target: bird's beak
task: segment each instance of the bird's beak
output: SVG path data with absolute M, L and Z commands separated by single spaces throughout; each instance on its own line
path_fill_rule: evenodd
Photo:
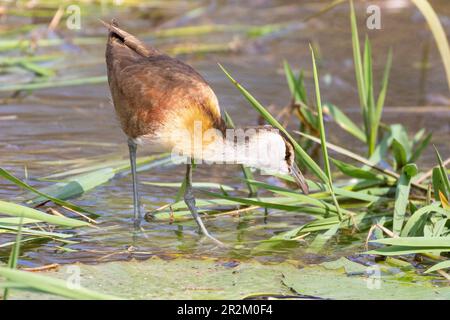
M 304 194 L 309 194 L 309 189 L 305 179 L 303 175 L 295 162 L 291 165 L 290 170 L 291 175 L 294 177 L 294 178 L 296 182 L 301 189 Z

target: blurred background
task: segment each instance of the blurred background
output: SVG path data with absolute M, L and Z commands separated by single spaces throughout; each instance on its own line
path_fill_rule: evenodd
M 218 67 L 219 62 L 261 102 L 275 115 L 291 102 L 291 97 L 283 69 L 283 60 L 288 61 L 295 71 L 303 70 L 307 91 L 313 100 L 312 68 L 309 43 L 314 47 L 318 60 L 323 101 L 337 105 L 357 123 L 361 123 L 359 102 L 354 73 L 348 3 L 344 1 L 268 0 L 228 1 L 138 1 L 134 0 L 110 1 L 4 1 L 0 2 L 0 165 L 22 178 L 32 180 L 35 187 L 47 187 L 49 182 L 40 178 L 108 161 L 127 159 L 127 149 L 124 136 L 115 117 L 106 80 L 104 53 L 107 32 L 98 20 L 110 21 L 114 17 L 123 28 L 151 45 L 192 65 L 207 79 L 218 97 L 222 109 L 230 114 L 236 125 L 254 125 L 260 122 L 258 116 Z M 424 127 L 433 132 L 433 142 L 445 157 L 450 153 L 450 104 L 449 89 L 442 60 L 424 17 L 410 0 L 355 1 L 360 37 L 367 33 L 371 37 L 376 87 L 380 82 L 389 47 L 393 49 L 393 63 L 383 118 L 386 123 L 402 123 L 413 133 Z M 89 260 L 105 255 L 104 249 L 124 246 L 129 242 L 132 212 L 131 199 L 131 180 L 128 176 L 107 181 L 103 186 L 83 195 L 76 203 L 93 208 L 101 214 L 101 224 L 115 227 L 90 242 L 71 246 L 73 250 L 84 248 L 77 254 L 52 256 L 48 253 L 56 250 L 51 244 L 27 251 L 28 264 Z M 143 199 L 147 210 L 166 204 L 174 198 L 177 189 L 151 185 L 160 182 L 181 182 L 185 168 L 161 165 L 141 174 Z M 180 235 L 176 225 L 149 225 L 152 240 L 141 239 L 139 243 L 150 251 L 161 250 L 187 253 L 209 249 L 208 245 L 195 242 L 195 232 Z M 271 227 L 261 226 L 261 220 L 235 222 L 231 217 L 213 221 L 210 231 L 225 230 L 243 230 L 237 234 L 244 239 L 265 239 L 289 225 L 301 223 L 305 217 L 292 214 L 287 217 L 273 215 Z M 223 183 L 237 188 L 242 187 L 241 172 L 237 166 L 200 166 L 196 171 L 194 181 L 209 181 Z M 364 146 L 331 123 L 326 123 L 330 142 L 344 144 L 353 151 L 364 153 Z M 450 35 L 450 2 L 446 0 L 429 0 L 446 31 Z M 380 7 L 381 29 L 369 30 L 366 26 L 367 8 L 370 4 Z M 16 188 L 0 179 L 0 198 L 18 200 L 24 197 Z M 435 165 L 435 154 L 427 151 L 419 162 L 424 170 Z M 289 128 L 298 128 L 298 119 L 290 119 Z M 282 258 L 299 255 L 294 250 Z M 126 252 L 110 258 L 127 257 Z M 281 258 L 273 254 L 270 259 Z M 149 154 L 141 149 L 141 155 Z

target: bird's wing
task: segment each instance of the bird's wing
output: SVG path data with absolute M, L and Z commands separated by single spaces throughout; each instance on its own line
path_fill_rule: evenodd
M 213 91 L 201 75 L 188 65 L 174 58 L 168 56 L 146 45 L 135 37 L 117 27 L 114 22 L 110 24 L 104 24 L 110 29 L 106 52 L 106 58 L 108 73 L 108 78 L 115 107 L 124 130 L 129 136 L 136 136 L 146 132 L 148 128 L 139 128 L 144 125 L 152 124 L 171 120 L 167 117 L 174 112 L 189 114 L 192 110 L 201 109 L 203 114 L 210 118 L 212 123 L 218 123 L 214 126 L 222 126 L 218 101 Z

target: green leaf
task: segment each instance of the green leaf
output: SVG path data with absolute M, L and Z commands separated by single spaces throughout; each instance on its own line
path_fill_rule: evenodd
M 392 144 L 393 155 L 394 155 L 396 166 L 397 169 L 401 169 L 407 162 L 407 157 L 405 149 L 399 141 L 395 139 L 393 139 Z
M 61 199 L 63 200 L 75 197 L 95 188 L 100 185 L 105 183 L 112 179 L 115 175 L 114 171 L 110 168 L 106 168 L 98 170 L 89 173 L 78 175 L 69 179 L 67 182 L 59 182 L 41 189 L 41 192 L 51 196 L 51 197 Z M 27 204 L 33 205 L 37 205 L 41 204 L 47 200 L 47 197 L 39 196 L 28 201 Z
M 83 208 L 66 201 L 56 198 L 50 195 L 44 193 L 32 187 L 26 183 L 14 176 L 6 170 L 0 167 L 0 176 L 12 182 L 18 186 L 22 188 L 37 194 L 40 196 L 45 198 L 53 202 L 58 205 L 66 207 L 78 212 L 87 213 L 98 216 L 98 215 L 89 210 Z
M 382 80 L 381 87 L 377 101 L 376 108 L 376 118 L 377 122 L 376 124 L 377 130 L 381 119 L 384 105 L 386 96 L 389 79 L 389 76 L 392 64 L 392 50 L 390 49 L 389 51 L 387 60 Z
M 360 168 L 344 162 L 340 161 L 336 159 L 332 159 L 332 160 L 335 165 L 340 171 L 348 176 L 360 179 L 369 180 L 383 180 L 380 176 L 374 173 Z
M 393 246 L 386 247 L 372 250 L 365 252 L 365 254 L 371 254 L 389 256 L 395 256 L 413 254 L 424 253 L 428 253 L 439 254 L 443 251 L 449 251 L 442 247 L 424 247 L 402 246 L 393 245 Z
M 11 269 L 16 269 L 17 267 L 17 262 L 19 258 L 20 252 L 20 246 L 22 238 L 23 222 L 24 217 L 25 216 L 21 215 L 17 232 L 15 242 L 11 251 L 10 256 L 8 262 L 8 267 Z M 9 295 L 9 289 L 5 287 L 3 298 L 5 300 L 7 300 Z
M 401 144 L 404 149 L 406 154 L 406 158 L 409 159 L 411 156 L 411 150 L 412 146 L 406 130 L 404 126 L 400 124 L 394 124 L 390 126 L 390 133 L 392 140 L 396 140 Z
M 16 233 L 21 229 L 22 234 L 38 236 L 42 237 L 59 238 L 69 238 L 73 236 L 73 235 L 65 233 L 47 232 L 48 231 L 36 230 L 32 229 L 18 226 L 6 225 L 0 224 L 0 229 L 6 230 L 10 230 L 12 232 Z
M 447 199 L 450 199 L 450 182 L 446 169 L 444 165 L 441 157 L 436 147 L 434 146 L 439 165 L 439 168 L 441 172 L 441 176 L 443 180 L 443 185 L 444 183 L 445 188 L 444 192 L 443 192 Z
M 439 194 L 440 191 L 443 194 L 447 193 L 446 192 L 446 188 L 444 180 L 445 178 L 443 177 L 441 169 L 438 167 L 434 167 L 432 171 L 432 181 L 433 187 L 434 197 L 436 201 L 440 201 Z
M 130 170 L 130 164 L 129 160 L 113 161 L 105 161 L 100 164 L 75 170 L 72 172 L 81 172 L 69 178 L 63 182 L 59 182 L 39 190 L 55 198 L 63 200 L 75 197 L 87 192 L 109 181 L 117 175 L 117 174 L 126 172 Z M 145 170 L 171 163 L 171 157 L 166 153 L 152 156 L 137 158 L 137 165 L 138 171 Z M 37 205 L 41 204 L 47 200 L 41 196 L 36 198 L 32 199 L 27 202 L 28 204 Z M 68 171 L 62 173 L 49 176 L 50 177 L 54 177 L 63 175 L 67 175 Z
M 366 141 L 366 137 L 363 131 L 349 118 L 336 106 L 328 103 L 324 105 L 324 112 L 329 113 L 336 123 L 343 129 L 361 141 L 365 143 Z
M 405 247 L 422 248 L 430 248 L 439 249 L 443 251 L 447 251 L 450 250 L 450 237 L 399 237 L 395 238 L 388 238 L 370 241 L 382 244 L 392 245 Z
M 409 218 L 404 227 L 401 233 L 401 237 L 414 236 L 423 236 L 423 229 L 426 223 L 429 213 L 444 211 L 439 207 L 439 203 L 434 203 L 416 210 L 413 215 Z
M 363 63 L 364 69 L 365 85 L 367 102 L 366 103 L 367 110 L 365 122 L 366 133 L 369 150 L 369 156 L 373 153 L 375 149 L 377 141 L 377 136 L 374 134 L 377 129 L 378 123 L 377 123 L 375 107 L 374 97 L 372 61 L 371 47 L 369 39 L 367 34 L 365 40 L 364 59 Z
M 308 207 L 304 206 L 306 204 L 315 206 L 321 209 L 320 211 L 323 215 L 327 215 L 331 212 L 337 213 L 336 207 L 323 201 L 306 196 L 301 194 L 297 194 L 298 198 L 280 197 L 275 197 L 271 199 L 273 201 L 268 201 L 268 199 L 260 198 L 243 198 L 228 196 L 211 192 L 203 191 L 207 195 L 214 197 L 231 201 L 235 203 L 250 205 L 255 205 L 260 206 L 266 208 L 270 208 L 289 211 L 299 211 L 303 212 L 308 213 Z M 273 191 L 277 193 L 287 195 L 282 191 L 277 191 L 274 189 Z
M 44 67 L 40 66 L 39 65 L 32 62 L 26 61 L 21 61 L 19 64 L 21 67 L 27 70 L 32 72 L 36 75 L 40 77 L 51 77 L 55 75 L 55 71 L 49 68 Z
M 408 164 L 403 167 L 403 171 L 410 179 L 417 175 L 418 171 L 417 165 L 415 164 Z
M 301 103 L 299 103 L 299 111 L 301 114 L 301 115 L 308 124 L 310 126 L 316 130 L 318 130 L 318 118 L 305 104 Z
M 424 272 L 426 274 L 439 270 L 446 269 L 450 268 L 450 260 L 445 260 L 447 261 L 443 261 L 436 264 L 431 267 Z
M 306 103 L 305 96 L 303 96 L 304 91 L 300 90 L 300 84 L 297 80 L 289 63 L 285 60 L 283 64 L 286 77 L 286 78 L 290 92 L 293 98 L 296 103 L 301 102 Z
M 209 182 L 193 182 L 192 185 L 193 188 L 214 189 L 229 191 L 235 191 L 236 189 L 230 186 L 217 183 Z M 181 188 L 182 184 L 182 182 L 149 182 L 145 181 L 139 183 L 146 185 L 150 185 L 159 187 L 172 188 L 177 188 L 177 189 Z
M 395 198 L 393 229 L 394 234 L 400 235 L 402 229 L 409 197 L 411 182 L 411 178 L 418 173 L 417 166 L 414 164 L 408 164 L 404 166 L 403 171 L 397 183 L 397 186 Z
M 50 215 L 34 209 L 20 205 L 0 200 L 0 213 L 12 216 L 19 217 L 23 216 L 25 218 L 33 219 L 48 223 L 62 226 L 71 227 L 89 226 L 90 224 L 86 222 L 74 219 Z
M 337 208 L 333 205 L 330 204 L 325 201 L 321 200 L 328 197 L 330 193 L 317 193 L 306 196 L 295 191 L 290 190 L 280 187 L 271 185 L 256 181 L 249 181 L 253 184 L 289 198 L 298 200 L 298 204 L 308 204 L 319 207 L 324 208 L 333 212 L 337 214 Z M 359 192 L 354 192 L 346 190 L 340 188 L 336 188 L 336 193 L 343 195 L 352 199 L 356 199 L 366 201 L 374 201 L 374 199 L 379 197 L 373 197 Z M 352 212 L 341 208 L 341 211 L 348 214 L 352 214 Z

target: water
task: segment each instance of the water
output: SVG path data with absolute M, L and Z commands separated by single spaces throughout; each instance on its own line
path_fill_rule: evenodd
M 227 110 L 238 125 L 256 125 L 258 120 L 257 114 L 230 83 L 217 66 L 219 61 L 261 102 L 276 112 L 289 103 L 290 99 L 281 63 L 285 58 L 296 68 L 305 69 L 308 92 L 313 98 L 309 43 L 313 43 L 319 51 L 323 101 L 337 104 L 352 118 L 360 123 L 358 100 L 352 65 L 351 40 L 347 6 L 340 6 L 316 19 L 305 22 L 301 20 L 320 10 L 328 1 L 284 1 L 246 1 L 245 8 L 238 2 L 218 1 L 197 18 L 179 18 L 180 12 L 172 8 L 161 9 L 159 19 L 168 19 L 167 27 L 185 23 L 202 24 L 213 22 L 220 24 L 260 24 L 293 22 L 289 30 L 254 39 L 248 39 L 233 33 L 153 40 L 153 44 L 164 50 L 181 44 L 198 43 L 225 43 L 234 39 L 239 49 L 234 52 L 185 55 L 179 57 L 199 70 L 210 83 L 219 99 L 222 109 Z M 178 255 L 213 256 L 242 259 L 254 256 L 263 260 L 295 259 L 308 263 L 324 258 L 306 253 L 302 244 L 286 245 L 268 252 L 252 253 L 255 241 L 267 239 L 279 232 L 289 230 L 311 219 L 299 213 L 270 211 L 267 217 L 262 211 L 253 216 L 230 217 L 223 216 L 206 220 L 207 228 L 222 241 L 231 244 L 230 248 L 218 250 L 210 243 L 199 237 L 193 222 L 185 222 L 180 225 L 151 221 L 143 223 L 144 233 L 133 239 L 132 226 L 131 178 L 127 175 L 116 178 L 73 201 L 98 213 L 100 230 L 79 229 L 74 244 L 64 246 L 70 253 L 57 248 L 61 243 L 47 242 L 25 246 L 20 262 L 28 266 L 79 261 L 90 263 L 112 260 L 147 257 L 151 255 Z M 50 183 L 35 179 L 68 169 L 68 160 L 81 160 L 96 157 L 127 159 L 127 149 L 124 137 L 115 118 L 107 84 L 94 85 L 40 90 L 18 99 L 7 99 L 0 106 L 0 164 L 23 179 L 27 173 L 29 183 L 36 187 L 44 187 Z M 450 114 L 448 88 L 441 60 L 424 20 L 409 1 L 384 1 L 382 9 L 382 29 L 368 32 L 372 41 L 376 84 L 380 82 L 388 47 L 393 47 L 394 57 L 384 119 L 388 123 L 403 123 L 411 133 L 425 127 L 433 132 L 433 141 L 445 159 L 449 154 Z M 104 44 L 80 47 L 64 46 L 37 49 L 39 53 L 65 53 L 58 63 L 60 77 L 105 75 Z M 201 166 L 194 172 L 194 181 L 219 182 L 243 189 L 239 167 Z M 138 34 L 146 34 L 156 22 L 142 17 L 146 11 L 118 9 L 104 11 L 102 18 L 118 17 L 124 28 Z M 178 189 L 141 185 L 144 206 L 149 210 L 171 202 Z M 140 173 L 141 182 L 180 182 L 183 178 L 185 167 L 171 166 Z M 361 153 L 364 148 L 330 122 L 327 126 L 330 141 Z M 330 246 L 328 257 L 363 251 L 360 239 L 341 239 L 345 246 Z M 85 20 L 78 36 L 91 35 L 104 36 L 105 32 L 96 21 L 97 16 L 92 12 Z M 0 199 L 20 201 L 28 195 L 0 179 Z M 450 30 L 450 7 L 445 0 L 432 2 L 448 34 Z M 426 170 L 436 164 L 434 153 L 429 148 L 419 163 L 421 169 Z M 430 45 L 428 69 L 419 68 L 426 45 Z M 2 23 L 8 26 L 28 23 L 27 19 L 7 19 Z M 16 77 L 3 73 L 0 77 L 0 85 L 9 84 Z M 365 8 L 358 6 L 358 15 L 361 23 Z M 73 31 L 61 29 L 66 36 L 73 36 Z M 8 250 L 0 250 L 3 260 L 8 254 Z M 148 154 L 148 150 L 139 150 L 140 155 Z M 359 32 L 367 32 L 362 23 Z M 133 253 L 130 249 L 130 244 L 137 248 Z

